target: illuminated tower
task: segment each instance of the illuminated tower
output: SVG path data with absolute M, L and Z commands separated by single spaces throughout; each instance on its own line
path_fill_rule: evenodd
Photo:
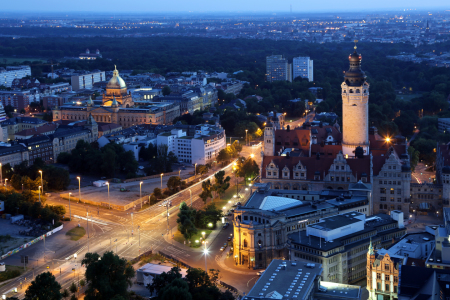
M 343 134 L 342 147 L 343 154 L 346 156 L 355 156 L 355 147 L 361 147 L 364 151 L 364 155 L 369 155 L 368 113 L 369 85 L 366 81 L 366 77 L 364 73 L 361 69 L 361 55 L 356 52 L 356 44 L 355 46 L 355 51 L 349 56 L 350 66 L 349 70 L 345 74 L 344 81 L 341 85 L 342 93 L 342 121 L 343 125 L 342 130 Z

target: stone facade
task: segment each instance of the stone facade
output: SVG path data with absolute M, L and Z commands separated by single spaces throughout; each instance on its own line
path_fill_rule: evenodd
M 369 300 L 384 299 L 391 299 L 389 300 L 397 299 L 399 280 L 398 281 L 401 262 L 398 258 L 391 258 L 387 253 L 383 256 L 375 254 L 374 250 L 369 248 L 367 255 L 367 289 L 369 292 Z
M 411 171 L 393 151 L 382 166 L 380 172 L 373 178 L 373 203 L 374 213 L 388 213 L 393 210 L 398 210 L 403 212 L 407 216 L 409 215 L 410 193 Z

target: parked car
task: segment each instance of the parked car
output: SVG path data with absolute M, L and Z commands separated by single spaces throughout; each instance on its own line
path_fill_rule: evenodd
M 226 249 L 223 247 L 221 247 L 220 250 L 222 252 Z
M 266 271 L 264 270 L 260 271 L 256 273 L 258 276 L 264 275 L 262 274 Z
M 223 229 L 227 229 L 229 225 L 229 223 L 225 223 L 223 226 Z
M 232 237 L 230 235 L 227 239 L 227 241 L 231 241 L 232 239 Z

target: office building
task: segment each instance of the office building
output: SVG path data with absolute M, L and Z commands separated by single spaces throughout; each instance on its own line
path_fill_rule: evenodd
M 15 90 L 13 91 L 0 91 L 0 100 L 4 106 L 11 105 L 19 113 L 22 109 L 26 110 L 29 106 L 30 103 L 35 102 L 40 102 L 40 95 L 38 90 Z
M 23 145 L 21 145 L 17 143 L 13 144 L 5 143 L 1 143 L 0 146 L 0 162 L 3 167 L 7 164 L 8 164 L 12 167 L 13 167 L 25 161 L 29 161 L 29 152 L 27 148 Z M 33 162 L 29 162 L 30 165 Z
M 287 59 L 286 59 L 281 55 L 266 56 L 266 81 L 271 82 L 281 80 L 288 81 L 292 82 L 292 65 L 288 63 Z
M 208 124 L 203 124 L 196 126 L 194 136 L 188 136 L 186 131 L 179 129 L 173 129 L 169 132 L 164 132 L 157 135 L 157 142 L 158 146 L 164 144 L 168 146 L 168 151 L 174 153 L 178 158 L 178 160 L 192 164 L 204 164 L 212 162 L 222 149 L 226 148 L 226 137 L 224 129 L 219 126 Z
M 85 74 L 75 75 L 71 77 L 71 80 L 72 90 L 76 91 L 82 89 L 90 89 L 94 88 L 94 84 L 98 82 L 105 81 L 106 79 L 105 72 L 103 71 L 101 72 L 89 73 Z
M 313 60 L 310 59 L 310 57 L 296 57 L 294 58 L 293 59 L 293 65 L 292 63 L 293 71 L 293 79 L 299 77 L 308 79 L 309 82 L 313 81 Z
M 46 163 L 51 163 L 55 162 L 53 155 L 53 148 L 52 139 L 47 135 L 39 135 L 24 139 L 18 139 L 17 143 L 24 146 L 28 149 L 29 155 L 28 153 L 30 163 L 33 164 L 36 158 L 40 158 Z
M 244 300 L 284 299 L 331 300 L 361 300 L 361 287 L 358 286 L 328 282 L 323 276 L 323 270 L 321 264 L 303 264 L 278 259 L 274 259 L 249 292 L 248 295 L 241 298 Z
M 370 191 L 357 189 L 334 191 L 327 190 L 321 191 L 283 190 L 269 189 L 269 184 L 255 184 L 257 191 L 253 193 L 244 206 L 239 206 L 235 209 L 233 221 L 234 229 L 234 235 L 233 244 L 235 263 L 255 268 L 264 268 L 275 258 L 289 259 L 288 235 L 293 233 L 298 236 L 298 232 L 304 232 L 307 225 L 317 223 L 322 218 L 355 211 L 369 215 Z
M 41 119 L 33 117 L 16 117 L 8 119 L 5 121 L 0 123 L 0 126 L 7 129 L 7 136 L 8 140 L 14 140 L 17 133 L 27 129 L 31 129 L 39 127 L 44 125 L 48 122 L 46 122 Z
M 323 277 L 330 281 L 342 283 L 354 283 L 366 279 L 367 255 L 367 250 L 372 243 L 380 247 L 386 247 L 392 244 L 394 238 L 400 238 L 407 232 L 404 226 L 403 213 L 396 211 L 391 212 L 391 215 L 379 214 L 368 217 L 363 213 L 356 211 L 351 211 L 343 214 L 322 218 L 313 224 L 307 225 L 305 231 L 289 234 L 288 236 L 291 252 L 290 256 L 292 260 L 322 264 L 324 269 Z
M 2 85 L 6 87 L 11 87 L 13 80 L 17 78 L 20 79 L 27 76 L 31 76 L 31 70 L 30 66 L 26 66 L 24 65 L 22 66 L 7 66 L 5 70 L 5 68 L 0 68 L 0 86 Z

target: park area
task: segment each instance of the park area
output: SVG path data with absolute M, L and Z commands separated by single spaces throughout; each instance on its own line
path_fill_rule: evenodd
M 73 241 L 77 241 L 83 237 L 86 233 L 85 229 L 82 227 L 76 227 L 66 232 L 66 235 Z

